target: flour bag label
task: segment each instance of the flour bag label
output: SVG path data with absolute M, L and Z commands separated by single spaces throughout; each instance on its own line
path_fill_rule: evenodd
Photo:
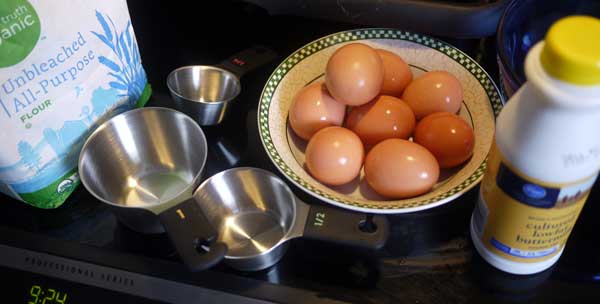
M 76 166 L 81 148 L 87 137 L 100 123 L 117 114 L 144 104 L 148 99 L 151 93 L 141 61 L 137 44 L 125 0 L 90 1 L 78 0 L 3 0 L 0 9 L 0 191 L 34 206 L 42 208 L 56 208 L 62 204 L 79 183 Z

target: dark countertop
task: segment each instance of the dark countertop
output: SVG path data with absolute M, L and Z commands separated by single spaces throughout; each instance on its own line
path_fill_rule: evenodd
M 242 273 L 220 266 L 215 270 L 257 280 L 314 291 L 326 299 L 365 303 L 545 303 L 600 302 L 600 270 L 600 238 L 594 233 L 600 227 L 594 217 L 600 215 L 598 186 L 594 191 L 582 214 L 563 256 L 557 266 L 539 274 L 528 276 L 509 275 L 486 265 L 473 249 L 468 232 L 468 224 L 477 194 L 477 188 L 451 203 L 426 211 L 403 215 L 389 216 L 392 226 L 392 236 L 383 252 L 375 256 L 349 251 L 341 251 L 319 243 L 296 240 L 280 264 L 260 273 Z M 269 74 L 283 58 L 308 42 L 334 32 L 361 26 L 286 16 L 270 16 L 259 8 L 236 1 L 185 2 L 181 1 L 147 1 L 129 0 L 129 7 L 143 62 L 154 92 L 150 105 L 167 105 L 170 101 L 165 84 L 166 75 L 174 68 L 189 64 L 215 64 L 244 48 L 259 44 L 272 48 L 281 56 L 270 65 L 242 78 L 243 90 L 238 108 L 220 126 L 204 128 L 211 148 L 208 171 L 209 175 L 231 166 L 253 165 L 277 172 L 262 149 L 256 128 L 256 107 L 261 90 Z M 176 260 L 164 236 L 140 236 L 121 226 L 105 207 L 80 187 L 63 206 L 55 210 L 38 210 L 6 198 L 0 209 L 0 221 L 2 225 L 68 241 L 169 260 Z M 497 71 L 493 39 L 477 40 L 461 40 L 442 38 L 475 58 L 497 80 Z M 319 203 L 295 188 L 296 195 L 308 202 Z M 234 163 L 228 163 L 224 152 L 236 156 Z

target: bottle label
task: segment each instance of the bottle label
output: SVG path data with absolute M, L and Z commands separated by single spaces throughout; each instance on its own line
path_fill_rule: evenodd
M 482 182 L 479 200 L 474 215 L 474 224 L 477 235 L 488 250 L 502 257 L 515 262 L 534 263 L 549 259 L 557 254 L 562 250 L 595 181 L 596 175 L 570 184 L 551 184 L 528 177 L 517 170 L 508 163 L 494 145 L 491 151 L 488 161 L 486 173 Z

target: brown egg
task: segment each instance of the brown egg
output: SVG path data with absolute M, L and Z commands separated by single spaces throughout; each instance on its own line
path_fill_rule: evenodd
M 383 85 L 380 94 L 400 97 L 404 90 L 413 79 L 413 75 L 408 64 L 399 56 L 391 52 L 381 49 L 375 49 L 381 58 L 384 69 L 384 76 Z
M 430 190 L 437 181 L 439 176 L 439 167 L 435 158 L 428 150 L 421 146 L 407 140 L 399 139 L 388 139 L 378 144 L 369 151 L 366 158 L 364 166 L 365 174 L 368 184 L 379 194 L 391 199 L 396 199 L 412 197 L 423 194 Z
M 364 149 L 359 137 L 350 130 L 340 127 L 328 127 L 319 131 L 311 138 L 305 151 L 306 165 L 309 172 L 312 176 L 324 184 L 333 185 L 339 185 L 347 183 L 357 177 L 360 172 L 364 155 Z
M 294 98 L 293 103 L 289 111 L 289 119 L 290 125 L 296 134 L 303 139 L 308 140 L 319 130 L 329 126 L 340 126 L 343 122 L 345 114 L 345 105 L 336 101 L 328 92 L 323 82 L 319 82 L 310 85 L 300 90 Z
M 369 46 L 359 43 L 350 43 L 336 50 L 327 63 L 325 78 L 327 87 L 332 96 L 338 101 L 348 105 L 356 106 L 364 104 L 370 101 L 379 94 L 383 83 L 384 74 L 382 60 L 375 50 Z
M 445 112 L 439 112 L 428 115 L 419 122 L 415 130 L 414 141 L 428 149 L 436 158 L 441 168 L 449 168 L 457 166 L 469 159 L 473 152 L 475 138 L 473 130 L 469 124 L 457 115 Z
M 416 123 L 415 117 L 410 107 L 400 99 L 390 96 L 381 95 L 373 101 L 367 104 L 358 107 L 354 107 L 349 114 L 346 122 L 346 126 L 357 134 L 361 139 L 365 145 L 374 145 L 385 139 L 392 138 L 397 138 L 408 139 L 412 133 Z
M 463 92 L 462 87 L 458 79 L 449 73 L 444 71 L 433 71 L 423 74 L 415 79 L 407 86 L 402 95 L 402 99 L 410 106 L 418 120 L 434 112 L 445 112 L 456 113 L 460 109 L 463 98 Z

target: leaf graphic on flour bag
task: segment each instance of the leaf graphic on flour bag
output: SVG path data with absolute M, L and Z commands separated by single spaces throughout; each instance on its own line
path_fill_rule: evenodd
M 113 77 L 120 82 L 124 84 L 125 84 L 128 82 L 124 80 L 120 75 L 110 72 L 108 74 Z
M 129 21 L 126 27 L 125 32 L 127 41 L 127 45 L 130 49 L 131 48 L 132 42 L 130 31 L 129 31 L 131 26 L 131 22 Z
M 105 37 L 106 37 L 108 41 L 112 41 L 113 37 L 112 36 L 112 32 L 108 24 L 100 12 L 96 10 L 96 16 L 98 20 L 104 31 Z
M 104 56 L 99 56 L 98 59 L 100 63 L 106 66 L 112 70 L 116 72 L 120 72 L 121 70 L 119 66 L 113 61 Z
M 124 85 L 118 82 L 110 81 L 112 82 L 109 82 L 110 87 L 121 90 L 126 90 L 128 89 L 127 86 Z
M 119 39 L 120 41 L 120 45 L 122 49 L 123 53 L 125 57 L 125 61 L 129 66 L 131 63 L 131 59 L 126 45 L 125 42 L 123 34 L 121 34 Z
M 98 33 L 94 31 L 91 31 L 92 33 L 93 34 L 99 38 L 103 43 L 112 48 L 114 48 L 111 41 L 109 41 L 106 37 L 101 34 Z

